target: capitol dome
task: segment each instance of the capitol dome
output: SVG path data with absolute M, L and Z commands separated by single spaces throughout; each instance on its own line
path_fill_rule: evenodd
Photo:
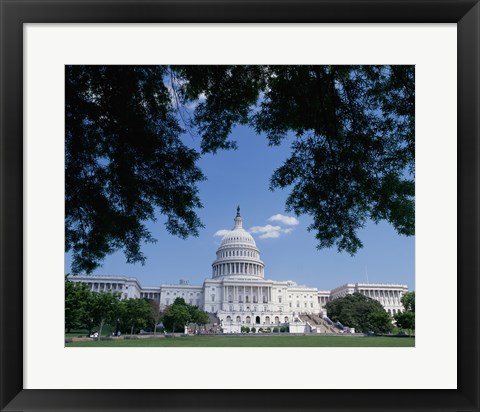
M 264 264 L 260 259 L 260 253 L 257 247 L 254 239 L 243 227 L 243 220 L 240 214 L 240 208 L 237 206 L 237 211 L 234 228 L 224 236 L 217 251 L 217 257 L 212 266 L 212 277 L 215 278 L 223 276 L 232 276 L 246 278 L 264 278 Z

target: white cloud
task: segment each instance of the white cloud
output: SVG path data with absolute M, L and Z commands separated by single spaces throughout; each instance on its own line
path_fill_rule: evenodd
M 299 224 L 299 220 L 294 217 L 286 216 L 281 214 L 277 214 L 272 216 L 267 220 L 270 221 L 277 221 L 285 225 L 292 226 L 298 225 Z
M 260 234 L 259 237 L 261 239 L 273 238 L 277 238 L 281 236 L 283 234 L 290 234 L 293 229 L 294 228 L 283 229 L 279 226 L 266 225 L 264 226 L 255 226 L 250 228 L 250 233 L 255 234 Z
M 277 238 L 280 236 L 281 232 L 281 227 L 279 226 L 265 225 L 267 226 L 255 226 L 251 228 L 250 227 L 250 232 L 256 234 L 260 234 L 259 238 L 263 239 L 268 238 Z
M 226 234 L 230 232 L 229 230 L 225 229 L 221 229 L 214 233 L 216 234 L 212 235 L 216 237 L 219 236 L 217 237 L 222 237 L 226 235 Z

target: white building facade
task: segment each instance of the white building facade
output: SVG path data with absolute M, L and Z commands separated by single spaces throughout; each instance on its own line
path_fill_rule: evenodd
M 326 315 L 325 306 L 328 301 L 339 297 L 358 292 L 379 301 L 391 315 L 404 310 L 400 300 L 408 290 L 407 285 L 393 284 L 349 283 L 331 290 L 320 290 L 316 288 L 301 286 L 292 281 L 278 281 L 265 279 L 265 265 L 260 256 L 260 252 L 253 237 L 243 228 L 243 221 L 238 207 L 234 227 L 224 236 L 216 253 L 216 258 L 212 264 L 212 277 L 204 281 L 202 285 L 191 285 L 185 280 L 181 280 L 179 284 L 163 284 L 151 287 L 142 287 L 135 278 L 114 276 L 102 276 L 80 275 L 69 278 L 73 281 L 87 283 L 94 292 L 104 291 L 119 292 L 122 299 L 133 298 L 148 298 L 158 301 L 162 309 L 173 303 L 176 298 L 183 298 L 186 303 L 198 306 L 204 311 L 216 314 L 224 333 L 239 333 L 242 326 L 261 328 L 272 328 L 278 325 L 291 325 L 295 331 L 300 330 L 302 323 L 298 317 L 305 314 Z

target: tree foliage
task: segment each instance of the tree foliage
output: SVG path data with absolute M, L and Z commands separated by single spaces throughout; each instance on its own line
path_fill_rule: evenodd
M 90 299 L 91 295 L 87 285 L 82 283 L 72 282 L 66 276 L 65 283 L 65 328 L 69 333 L 71 329 L 84 327 L 88 321 Z
M 204 325 L 208 323 L 208 314 L 200 309 L 196 306 L 187 304 L 183 298 L 176 298 L 173 304 L 168 307 L 165 312 L 162 319 L 163 324 L 166 330 L 174 332 L 183 332 L 186 325 L 190 323 L 196 323 L 200 325 Z
M 401 301 L 405 309 L 405 311 L 414 312 L 415 312 L 415 293 L 413 290 L 412 292 L 408 292 L 404 295 L 402 296 Z
M 415 312 L 407 311 L 396 313 L 394 317 L 396 322 L 397 327 L 408 330 L 410 334 L 415 328 Z
M 401 301 L 405 309 L 404 311 L 399 313 L 395 314 L 394 319 L 395 317 L 396 324 L 399 328 L 406 329 L 411 333 L 415 328 L 415 291 L 409 292 L 402 296 Z
M 103 327 L 106 323 L 114 323 L 120 312 L 120 298 L 118 294 L 103 292 L 93 293 L 91 295 L 89 313 L 94 324 L 99 325 L 98 340 L 100 340 Z
M 158 66 L 66 66 L 65 142 L 66 146 L 65 183 L 65 201 L 66 251 L 73 251 L 72 271 L 76 273 L 84 271 L 89 273 L 96 268 L 105 256 L 119 249 L 123 249 L 128 263 L 144 262 L 145 258 L 140 249 L 142 242 L 151 242 L 155 240 L 145 225 L 145 221 L 155 221 L 158 213 L 165 215 L 167 232 L 183 237 L 197 234 L 201 223 L 194 210 L 201 206 L 195 184 L 205 178 L 196 164 L 198 154 L 184 145 L 180 139 L 181 129 L 174 113 L 168 90 L 163 81 L 165 68 Z
M 309 229 L 315 232 L 319 248 L 337 246 L 338 250 L 353 254 L 363 245 L 357 234 L 369 218 L 376 222 L 386 220 L 402 235 L 414 235 L 414 113 L 415 105 L 414 66 L 214 66 L 204 70 L 198 66 L 181 68 L 187 80 L 185 96 L 187 100 L 203 95 L 207 97 L 195 110 L 194 122 L 203 137 L 202 148 L 204 152 L 214 152 L 219 148 L 234 148 L 237 143 L 228 139 L 233 126 L 237 124 L 250 124 L 258 132 L 266 135 L 271 145 L 278 145 L 290 134 L 295 135 L 291 145 L 291 156 L 272 175 L 269 188 L 292 188 L 286 204 L 286 209 L 298 215 L 307 214 L 314 219 Z
M 157 329 L 157 327 L 163 315 L 162 311 L 161 311 L 159 303 L 155 300 L 150 300 L 149 304 L 150 306 L 150 321 L 153 326 L 154 335 L 156 335 Z
M 150 322 L 151 310 L 151 306 L 149 301 L 142 299 L 131 298 L 126 300 L 122 300 L 121 303 L 120 315 L 121 323 L 124 329 L 128 329 L 131 335 L 135 332 L 141 329 L 146 327 Z
M 365 333 L 371 331 L 378 333 L 385 333 L 389 332 L 393 329 L 392 320 L 390 316 L 379 302 L 359 293 L 355 293 L 350 295 L 332 300 L 326 304 L 327 314 L 333 321 L 337 321 L 349 327 L 355 328 L 355 331 Z
M 354 254 L 363 246 L 357 234 L 368 220 L 389 222 L 400 235 L 414 235 L 415 72 L 412 66 L 66 66 L 66 251 L 73 250 L 73 272 L 93 271 L 109 253 L 123 248 L 129 263 L 145 261 L 140 248 L 142 242 L 154 241 L 144 222 L 156 219 L 156 213 L 167 216 L 167 232 L 184 237 L 196 234 L 201 223 L 194 209 L 201 207 L 197 185 L 205 177 L 196 165 L 200 154 L 184 145 L 180 139 L 187 107 L 196 106 L 189 127 L 201 136 L 201 153 L 215 153 L 219 150 L 235 149 L 239 143 L 229 137 L 235 125 L 249 125 L 258 133 L 264 134 L 271 145 L 280 145 L 285 139 L 291 142 L 291 154 L 283 165 L 272 173 L 270 189 L 291 189 L 286 204 L 286 211 L 313 217 L 309 229 L 315 233 L 319 248 L 333 247 Z

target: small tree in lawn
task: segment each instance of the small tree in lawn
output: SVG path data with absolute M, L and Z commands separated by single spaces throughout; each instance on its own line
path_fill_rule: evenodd
M 412 332 L 415 328 L 415 291 L 409 292 L 404 295 L 401 299 L 401 301 L 405 309 L 405 312 L 400 312 L 394 315 L 395 320 L 398 327 L 403 329 L 407 329 L 410 335 L 412 335 Z
M 103 327 L 106 322 L 113 321 L 116 317 L 118 313 L 119 307 L 119 295 L 107 292 L 101 292 L 92 294 L 92 298 L 90 310 L 90 316 L 93 320 L 93 322 L 99 325 L 99 330 L 97 340 L 100 340 L 101 335 Z
M 405 312 L 400 312 L 395 315 L 394 317 L 396 321 L 396 325 L 400 328 L 408 330 L 410 336 L 411 334 L 412 336 L 412 332 L 415 328 L 415 312 L 407 311 L 403 311 Z
M 174 333 L 180 329 L 183 331 L 185 326 L 189 322 L 190 318 L 190 314 L 188 309 L 186 305 L 182 304 L 175 304 L 175 303 L 168 307 L 164 314 L 163 319 L 163 323 L 166 329 L 171 331 Z
M 150 315 L 150 306 L 149 302 L 144 299 L 138 299 L 133 298 L 123 301 L 124 306 L 123 315 L 127 325 L 130 329 L 130 334 L 133 335 L 135 329 L 142 328 L 146 326 L 148 322 Z
M 65 281 L 65 328 L 67 332 L 70 332 L 72 328 L 76 328 L 84 326 L 86 322 L 90 298 L 92 293 L 86 284 L 78 282 L 71 282 L 66 276 Z
M 196 306 L 191 305 L 187 305 L 190 315 L 190 322 L 194 323 L 201 326 L 205 325 L 209 322 L 209 318 L 207 313 Z
M 161 313 L 159 302 L 155 301 L 156 300 L 151 300 L 150 303 L 150 319 L 153 324 L 154 328 L 154 336 L 155 334 L 156 336 L 157 326 L 160 321 L 163 314 Z

